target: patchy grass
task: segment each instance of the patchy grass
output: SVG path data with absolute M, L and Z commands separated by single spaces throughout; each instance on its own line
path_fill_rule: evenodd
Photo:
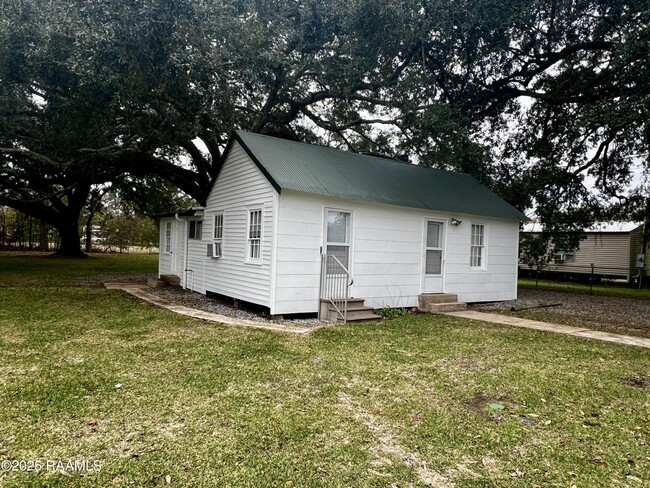
M 518 282 L 519 288 L 534 289 L 562 292 L 584 294 L 590 294 L 589 284 L 549 281 L 551 280 L 539 280 L 537 288 L 535 279 L 529 279 L 520 278 Z M 598 284 L 593 286 L 593 294 L 606 296 L 630 298 L 640 300 L 650 300 L 650 288 L 644 288 L 640 289 L 627 286 Z
M 649 351 L 542 332 L 437 316 L 409 315 L 376 324 L 335 326 L 305 337 L 218 326 L 151 307 L 115 290 L 69 286 L 3 286 L 0 298 L 0 460 L 88 459 L 102 462 L 100 472 L 0 472 L 1 486 L 160 486 L 255 486 L 320 486 L 347 487 L 422 486 L 431 478 L 460 487 L 507 486 L 644 486 L 650 484 L 650 393 L 648 389 Z M 13 281 L 31 283 L 30 270 Z M 504 410 L 492 410 L 490 403 L 503 404 Z

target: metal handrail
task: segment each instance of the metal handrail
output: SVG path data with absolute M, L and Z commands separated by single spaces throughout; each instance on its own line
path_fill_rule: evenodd
M 347 310 L 349 295 L 349 288 L 355 282 L 349 271 L 336 256 L 328 254 L 321 254 L 321 278 L 319 295 L 321 300 L 325 300 L 332 304 L 339 316 L 343 319 L 344 324 L 347 320 Z

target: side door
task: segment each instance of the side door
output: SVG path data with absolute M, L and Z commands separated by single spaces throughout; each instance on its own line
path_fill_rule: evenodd
M 183 250 L 182 246 L 186 222 L 177 220 L 172 223 L 171 250 L 171 273 L 177 276 L 181 276 L 180 272 L 182 267 Z
M 444 252 L 445 223 L 441 221 L 435 220 L 425 219 L 424 228 L 423 263 L 423 283 L 422 290 L 426 293 L 443 293 Z

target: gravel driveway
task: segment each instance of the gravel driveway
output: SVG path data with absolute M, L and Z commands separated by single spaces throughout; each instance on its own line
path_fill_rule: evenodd
M 520 289 L 518 300 L 485 304 L 471 304 L 470 309 L 495 313 L 500 313 L 567 325 L 589 328 L 615 333 L 646 337 L 650 337 L 650 301 L 638 300 L 626 298 L 600 296 L 529 289 Z M 541 305 L 557 305 L 548 307 L 533 308 Z

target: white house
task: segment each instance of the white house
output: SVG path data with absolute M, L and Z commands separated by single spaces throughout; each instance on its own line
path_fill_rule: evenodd
M 372 308 L 417 306 L 420 294 L 455 294 L 461 302 L 512 300 L 517 294 L 519 224 L 526 216 L 467 175 L 417 166 L 382 158 L 358 154 L 239 131 L 234 134 L 228 146 L 224 164 L 212 188 L 205 208 L 160 215 L 160 250 L 159 275 L 178 275 L 182 287 L 204 294 L 211 292 L 268 307 L 271 314 L 316 313 L 322 299 L 340 293 L 363 300 Z

